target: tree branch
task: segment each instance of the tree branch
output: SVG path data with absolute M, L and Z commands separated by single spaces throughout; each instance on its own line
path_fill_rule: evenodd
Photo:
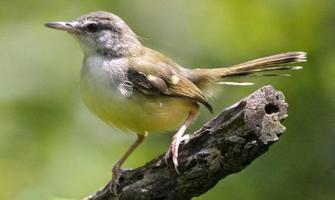
M 281 92 L 274 90 L 272 86 L 265 86 L 232 106 L 227 108 L 217 116 L 209 121 L 199 130 L 192 135 L 181 144 L 179 154 L 179 167 L 180 175 L 176 173 L 172 164 L 171 160 L 166 164 L 162 155 L 139 168 L 132 170 L 125 171 L 122 176 L 118 190 L 118 195 L 113 194 L 109 189 L 109 184 L 104 188 L 91 196 L 86 198 L 86 200 L 109 200 L 120 199 L 124 200 L 143 199 L 190 199 L 193 197 L 201 195 L 216 185 L 218 181 L 231 174 L 238 172 L 243 169 L 259 156 L 267 151 L 272 144 L 277 141 L 279 136 L 285 131 L 285 128 L 280 122 L 287 117 L 287 109 L 288 105 L 285 101 L 285 97 Z

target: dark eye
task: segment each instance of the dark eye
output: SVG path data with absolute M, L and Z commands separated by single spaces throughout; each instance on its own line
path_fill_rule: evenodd
M 97 24 L 93 23 L 89 24 L 86 26 L 87 31 L 92 32 L 96 32 L 98 27 Z

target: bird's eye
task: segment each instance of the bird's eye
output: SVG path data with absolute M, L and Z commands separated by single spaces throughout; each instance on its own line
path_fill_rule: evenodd
M 97 24 L 93 23 L 91 23 L 87 25 L 86 28 L 89 32 L 96 32 L 98 27 Z

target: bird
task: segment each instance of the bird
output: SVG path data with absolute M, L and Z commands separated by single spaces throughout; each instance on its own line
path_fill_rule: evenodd
M 201 104 L 211 112 L 214 110 L 209 102 L 209 91 L 214 87 L 221 84 L 234 85 L 249 85 L 253 83 L 224 82 L 224 78 L 230 77 L 278 75 L 266 73 L 271 71 L 290 70 L 300 70 L 302 66 L 292 66 L 292 64 L 306 61 L 306 52 L 298 51 L 277 54 L 256 59 L 228 67 L 212 68 L 187 68 L 178 64 L 170 58 L 159 52 L 143 45 L 138 35 L 119 17 L 112 13 L 104 11 L 94 11 L 71 21 L 63 22 L 50 22 L 45 24 L 47 27 L 64 31 L 71 34 L 79 43 L 84 54 L 83 64 L 81 69 L 80 88 L 82 98 L 84 103 L 90 111 L 110 126 L 123 131 L 136 133 L 137 139 L 114 165 L 112 171 L 112 183 L 117 186 L 122 173 L 122 165 L 129 156 L 143 141 L 149 133 L 176 131 L 165 157 L 167 161 L 172 160 L 172 164 L 178 174 L 178 151 L 185 132 L 197 115 Z

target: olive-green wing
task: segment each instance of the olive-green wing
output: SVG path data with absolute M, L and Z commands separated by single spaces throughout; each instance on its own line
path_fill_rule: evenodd
M 147 95 L 156 95 L 169 96 L 174 97 L 187 98 L 204 105 L 208 108 L 210 112 L 214 112 L 211 106 L 199 88 L 184 76 L 172 73 L 163 73 L 159 74 L 157 70 L 153 70 L 151 69 L 151 73 L 140 71 L 134 68 L 130 68 L 127 73 L 128 80 L 131 85 L 139 91 Z

